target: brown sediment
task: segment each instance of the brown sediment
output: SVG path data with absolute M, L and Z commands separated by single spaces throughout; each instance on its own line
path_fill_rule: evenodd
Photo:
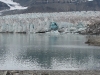
M 1 69 L 0 74 L 1 75 L 100 75 L 100 70 L 77 70 L 73 71 L 67 70 L 25 70 L 21 71 L 23 70 L 17 71 L 19 70 L 15 71 L 16 70 L 10 71 L 2 71 Z
M 91 45 L 100 46 L 100 36 L 98 37 L 92 37 L 88 38 L 88 40 L 84 43 Z

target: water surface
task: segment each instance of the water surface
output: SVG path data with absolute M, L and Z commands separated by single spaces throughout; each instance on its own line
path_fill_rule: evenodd
M 87 40 L 85 35 L 71 34 L 0 34 L 0 70 L 48 70 L 77 70 L 86 69 L 93 70 L 100 69 L 100 47 L 98 46 L 90 46 L 86 44 L 85 45 L 86 40 Z

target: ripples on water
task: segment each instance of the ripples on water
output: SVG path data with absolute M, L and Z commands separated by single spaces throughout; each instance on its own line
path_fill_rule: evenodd
M 100 47 L 96 46 L 89 46 L 85 44 L 86 40 L 86 36 L 73 34 L 60 34 L 56 35 L 52 34 L 0 34 L 0 69 L 3 70 L 43 70 L 47 69 L 52 70 L 71 70 L 88 69 L 100 69 Z

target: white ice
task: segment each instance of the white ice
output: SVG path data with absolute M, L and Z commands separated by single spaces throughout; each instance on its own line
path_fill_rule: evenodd
M 67 31 L 67 33 L 71 31 L 72 33 L 72 31 L 76 31 L 76 32 L 78 31 L 85 30 L 85 27 L 87 24 L 91 24 L 92 22 L 96 20 L 99 21 L 100 21 L 100 11 L 80 11 L 82 12 L 78 11 L 80 12 L 63 12 L 47 13 L 32 13 L 20 14 L 12 15 L 4 16 L 0 16 L 0 32 L 15 32 L 13 33 L 20 32 L 35 33 L 41 31 L 41 30 L 43 31 L 47 31 L 49 30 L 49 26 L 51 22 L 56 22 L 60 29 L 63 28 L 63 29 L 66 34 Z M 78 27 L 76 26 L 80 24 L 80 23 L 82 23 L 82 25 L 85 25 L 81 27 L 80 26 Z M 56 31 L 55 33 L 54 31 L 52 32 L 57 34 L 58 32 Z

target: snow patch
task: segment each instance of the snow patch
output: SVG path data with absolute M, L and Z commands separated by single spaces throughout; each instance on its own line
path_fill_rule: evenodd
M 92 0 L 87 0 L 90 1 L 94 1 Z
M 24 7 L 19 4 L 20 3 L 13 2 L 13 0 L 0 0 L 2 2 L 7 4 L 10 8 L 10 10 L 14 10 L 18 9 L 19 10 L 23 9 L 27 9 L 27 7 Z

